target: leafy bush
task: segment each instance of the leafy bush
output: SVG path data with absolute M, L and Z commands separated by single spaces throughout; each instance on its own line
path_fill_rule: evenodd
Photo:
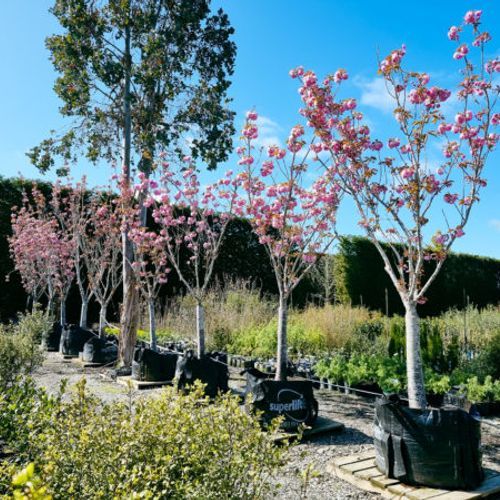
M 493 402 L 500 401 L 500 380 L 494 380 L 490 375 L 486 376 L 483 384 L 479 383 L 478 377 L 469 378 L 466 384 L 462 385 L 462 388 L 466 393 L 468 400 L 474 403 L 487 402 Z
M 159 398 L 140 400 L 135 404 L 116 403 L 104 404 L 87 393 L 83 379 L 69 401 L 51 399 L 55 406 L 40 405 L 45 408 L 42 416 L 36 404 L 24 409 L 31 415 L 20 420 L 33 423 L 36 417 L 43 423 L 24 436 L 30 446 L 16 447 L 25 464 L 34 462 L 36 472 L 43 482 L 47 492 L 57 498 L 207 498 L 261 498 L 271 491 L 270 475 L 281 465 L 285 448 L 274 447 L 270 434 L 278 428 L 273 426 L 270 433 L 263 433 L 256 419 L 245 413 L 236 397 L 229 395 L 222 396 L 213 405 L 204 397 L 201 385 L 186 395 L 177 393 L 173 388 L 166 389 Z M 33 400 L 44 396 L 34 392 Z
M 16 323 L 10 323 L 6 325 L 0 325 L 0 388 L 4 388 L 12 385 L 18 376 L 32 373 L 43 361 L 44 355 L 40 347 L 41 338 L 44 332 L 51 327 L 51 323 L 45 314 L 40 311 L 36 311 L 30 314 L 20 314 Z
M 442 375 L 435 372 L 427 366 L 424 372 L 425 378 L 425 383 L 426 389 L 428 393 L 437 394 L 444 394 L 451 389 L 451 383 L 449 375 Z

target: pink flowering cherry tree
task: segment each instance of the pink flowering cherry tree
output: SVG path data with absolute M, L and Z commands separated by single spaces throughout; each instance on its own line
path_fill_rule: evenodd
M 198 356 L 202 357 L 205 353 L 206 336 L 204 302 L 207 291 L 228 225 L 234 216 L 243 216 L 243 202 L 238 195 L 238 182 L 231 172 L 227 172 L 223 178 L 205 187 L 202 186 L 198 174 L 190 157 L 185 157 L 185 168 L 179 171 L 171 168 L 167 162 L 161 162 L 162 172 L 159 186 L 155 181 L 143 179 L 150 189 L 145 205 L 153 207 L 152 213 L 154 222 L 159 226 L 158 241 L 165 246 L 169 266 L 174 269 L 187 292 L 196 301 L 196 328 Z
M 287 330 L 288 302 L 292 292 L 302 279 L 311 269 L 320 255 L 326 253 L 336 238 L 334 229 L 339 198 L 338 190 L 327 174 L 320 175 L 311 168 L 311 163 L 317 163 L 319 150 L 314 140 L 306 142 L 303 127 L 299 125 L 292 128 L 285 149 L 275 146 L 268 148 L 266 160 L 260 161 L 262 154 L 255 142 L 258 136 L 257 114 L 252 111 L 247 114 L 247 119 L 242 132 L 243 145 L 238 148 L 239 162 L 244 170 L 239 177 L 247 194 L 246 213 L 261 244 L 266 246 L 275 275 L 279 294 L 277 341 L 278 339 L 276 380 L 286 380 L 287 366 Z
M 105 333 L 104 329 L 107 323 L 107 310 L 111 300 L 121 283 L 121 218 L 118 207 L 119 204 L 111 192 L 102 192 L 96 191 L 86 204 L 86 211 L 83 235 L 81 239 L 81 253 L 86 269 L 91 290 L 100 307 L 99 322 L 99 334 L 102 338 Z
M 146 302 L 148 307 L 150 345 L 151 349 L 156 350 L 157 344 L 155 310 L 155 304 L 161 287 L 167 283 L 169 274 L 171 270 L 168 259 L 166 238 L 163 233 L 143 225 L 144 217 L 144 204 L 132 207 L 129 217 L 129 236 L 134 245 L 134 251 L 135 259 L 132 265 L 140 291 Z M 157 188 L 156 182 L 149 179 L 141 173 L 141 183 L 139 187 L 139 192 L 148 193 L 150 187 Z M 145 204 L 150 207 L 151 199 Z M 158 195 L 160 193 L 155 189 Z
M 55 216 L 58 221 L 62 231 L 69 235 L 74 243 L 72 248 L 73 250 L 74 272 L 81 299 L 81 305 L 80 320 L 79 324 L 81 328 L 87 328 L 88 310 L 89 304 L 93 294 L 88 277 L 84 259 L 82 255 L 82 246 L 87 235 L 86 230 L 88 212 L 87 207 L 88 192 L 85 176 L 81 180 L 73 185 L 70 180 L 64 185 L 59 181 L 55 182 L 53 186 L 50 202 L 51 208 Z
M 14 262 L 15 269 L 19 272 L 21 279 L 24 288 L 31 298 L 32 308 L 38 303 L 45 293 L 49 297 L 53 297 L 51 285 L 49 288 L 50 277 L 48 274 L 46 266 L 47 262 L 44 258 L 39 243 L 51 227 L 47 222 L 41 223 L 29 206 L 26 194 L 23 194 L 23 205 L 20 209 L 15 208 L 12 213 L 11 217 L 12 235 L 9 239 L 10 252 Z
M 31 202 L 26 192 L 23 196 L 23 205 L 21 209 L 13 212 L 12 221 L 13 235 L 10 239 L 10 246 L 16 267 L 20 273 L 25 289 L 32 295 L 34 302 L 41 298 L 42 293 L 46 293 L 48 300 L 47 310 L 52 314 L 55 303 L 55 299 L 59 299 L 61 325 L 66 324 L 66 303 L 70 288 L 74 278 L 73 241 L 71 237 L 62 231 L 43 193 L 33 184 Z
M 360 223 L 380 254 L 386 270 L 398 292 L 405 307 L 407 376 L 410 408 L 424 408 L 427 404 L 424 384 L 417 305 L 426 301 L 425 294 L 438 274 L 454 242 L 463 235 L 473 207 L 479 200 L 480 191 L 486 184 L 484 169 L 487 157 L 498 141 L 498 136 L 493 130 L 500 117 L 494 110 L 500 90 L 494 79 L 500 70 L 500 59 L 486 60 L 485 45 L 491 38 L 487 32 L 480 30 L 481 11 L 470 11 L 465 16 L 463 25 L 450 28 L 448 37 L 458 45 L 452 57 L 462 63 L 460 81 L 455 92 L 431 84 L 429 73 L 404 70 L 405 47 L 393 51 L 380 62 L 380 73 L 394 102 L 394 115 L 399 128 L 399 136 L 390 138 L 385 144 L 373 138 L 354 99 L 339 99 L 337 95 L 339 84 L 348 76 L 343 69 L 319 83 L 315 73 L 298 68 L 291 75 L 301 79 L 300 93 L 304 104 L 302 112 L 321 141 L 321 149 L 329 154 L 328 161 L 322 160 L 326 169 L 355 203 L 360 216 Z M 439 147 L 442 151 L 441 159 L 435 163 L 428 161 L 429 155 Z M 471 47 L 465 39 L 466 31 L 472 33 Z M 458 108 L 450 118 L 449 111 L 455 101 Z

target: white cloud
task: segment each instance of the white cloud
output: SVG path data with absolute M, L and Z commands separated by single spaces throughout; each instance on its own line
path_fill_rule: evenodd
M 388 92 L 386 87 L 385 82 L 382 78 L 375 78 L 372 80 L 367 80 L 355 77 L 354 82 L 362 91 L 360 101 L 361 104 L 375 108 L 383 112 L 392 114 L 393 108 L 394 110 L 395 101 Z
M 497 231 L 500 232 L 500 219 L 492 219 L 489 221 L 489 225 Z
M 259 132 L 258 138 L 255 142 L 255 146 L 266 148 L 270 146 L 276 145 L 281 147 L 281 141 L 279 135 L 282 130 L 280 126 L 275 122 L 269 118 L 265 116 L 259 115 L 256 122 Z

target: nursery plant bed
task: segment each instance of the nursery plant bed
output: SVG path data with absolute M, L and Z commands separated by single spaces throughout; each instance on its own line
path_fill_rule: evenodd
M 470 491 L 450 490 L 406 485 L 395 479 L 389 479 L 378 470 L 375 465 L 375 450 L 335 459 L 327 467 L 328 471 L 334 475 L 365 491 L 379 494 L 384 498 L 398 498 L 410 500 L 420 499 L 451 500 L 465 500 L 481 498 L 497 498 L 500 491 L 500 473 L 489 469 L 485 469 L 485 479 L 478 487 Z
M 288 441 L 292 441 L 301 438 L 304 440 L 314 436 L 335 432 L 339 432 L 344 429 L 344 424 L 341 423 L 326 417 L 322 417 L 318 416 L 315 423 L 312 427 L 306 427 L 302 433 L 294 432 L 278 432 L 273 438 L 273 442 L 278 443 Z
M 136 390 L 144 390 L 149 389 L 160 388 L 166 385 L 173 385 L 173 380 L 165 381 L 139 381 L 134 379 L 130 376 L 120 376 L 115 379 L 118 383 L 127 387 L 131 383 L 133 388 Z

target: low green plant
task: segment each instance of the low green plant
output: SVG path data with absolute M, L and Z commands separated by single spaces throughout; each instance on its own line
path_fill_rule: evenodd
M 16 500 L 52 500 L 53 497 L 47 493 L 47 488 L 35 473 L 35 464 L 32 462 L 20 471 L 15 474 L 12 479 L 13 499 Z
M 425 381 L 426 389 L 428 393 L 437 394 L 444 394 L 451 389 L 451 383 L 450 376 L 437 373 L 430 368 L 426 366 L 424 376 L 425 374 Z
M 469 378 L 466 383 L 462 385 L 462 388 L 466 393 L 468 400 L 474 403 L 491 402 L 496 402 L 500 401 L 500 380 L 495 380 L 489 375 L 485 377 L 483 384 L 479 382 L 478 377 Z
M 112 498 L 190 498 L 194 499 L 237 498 L 257 499 L 273 493 L 270 478 L 282 463 L 286 447 L 276 447 L 272 440 L 272 433 L 277 431 L 277 421 L 267 433 L 262 432 L 258 421 L 241 408 L 237 397 L 230 395 L 221 396 L 212 404 L 203 395 L 203 386 L 197 385 L 189 394 L 179 394 L 172 388 L 165 389 L 160 397 L 129 403 L 116 402 L 105 404 L 87 393 L 83 379 L 76 387 L 69 400 L 62 399 L 52 400 L 54 406 L 41 404 L 36 398 L 45 397 L 36 391 L 29 397 L 38 404 L 21 407 L 18 411 L 30 414 L 20 419 L 23 428 L 22 439 L 30 443 L 22 447 L 14 438 L 13 432 L 6 434 L 9 445 L 13 443 L 22 467 L 32 462 L 49 495 L 59 498 L 103 499 Z M 32 427 L 37 418 L 40 424 Z
M 0 325 L 0 388 L 5 388 L 13 384 L 16 379 L 21 375 L 30 374 L 43 363 L 44 354 L 40 346 L 43 333 L 51 327 L 52 323 L 44 313 L 37 309 L 33 313 L 23 314 L 19 315 L 17 321 L 4 325 Z

